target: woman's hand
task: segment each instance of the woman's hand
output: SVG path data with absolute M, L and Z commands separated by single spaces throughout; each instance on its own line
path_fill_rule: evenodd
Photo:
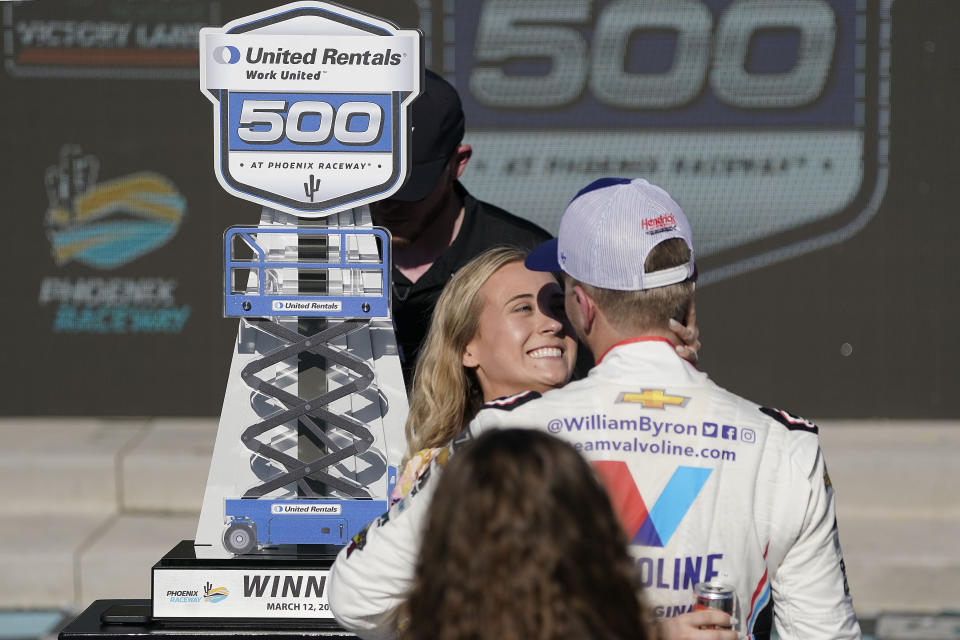
M 687 322 L 685 326 L 671 318 L 669 322 L 670 329 L 673 331 L 682 344 L 676 347 L 677 354 L 694 365 L 698 363 L 698 353 L 701 347 L 701 343 L 699 339 L 699 331 L 696 322 L 695 300 L 692 296 L 686 318 Z
M 738 640 L 738 632 L 728 628 L 701 628 L 705 627 L 729 627 L 731 623 L 731 615 L 715 609 L 707 609 L 683 614 L 678 616 L 660 619 L 658 627 L 658 640 Z

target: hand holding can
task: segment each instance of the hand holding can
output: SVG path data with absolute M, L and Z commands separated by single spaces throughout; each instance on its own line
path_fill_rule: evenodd
M 716 609 L 703 609 L 660 620 L 657 635 L 658 640 L 738 640 L 739 636 L 738 632 L 730 629 L 731 615 Z
M 725 628 L 737 630 L 739 626 L 738 620 L 739 610 L 739 605 L 735 591 L 731 586 L 718 582 L 712 581 L 699 583 L 694 587 L 695 597 L 694 611 L 711 610 L 717 610 L 730 615 L 730 627 L 724 627 L 715 625 L 705 626 L 701 628 Z

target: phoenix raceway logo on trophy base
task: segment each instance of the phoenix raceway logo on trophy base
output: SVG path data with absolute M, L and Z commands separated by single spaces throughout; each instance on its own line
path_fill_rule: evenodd
M 57 2 L 3 2 L 1 7 L 4 32 L 4 66 L 9 75 L 21 77 L 62 78 L 197 79 L 198 33 L 203 26 L 220 22 L 220 3 L 216 0 L 201 3 L 190 0 L 165 0 L 161 2 L 130 2 L 126 0 L 61 0 Z
M 203 28 L 200 38 L 201 89 L 214 106 L 214 168 L 221 185 L 232 195 L 300 216 L 319 217 L 385 198 L 402 186 L 408 166 L 408 110 L 420 90 L 422 72 L 420 31 L 403 29 L 377 18 L 324 2 L 297 2 L 232 21 L 222 28 Z
M 186 210 L 186 200 L 170 180 L 155 172 L 140 172 L 98 183 L 99 160 L 75 145 L 63 145 L 59 163 L 47 169 L 45 180 L 49 203 L 45 219 L 52 257 L 57 266 L 78 263 L 97 270 L 109 272 L 167 244 L 176 234 Z M 57 304 L 53 328 L 55 333 L 88 333 L 111 334 L 180 333 L 190 315 L 190 306 L 176 304 L 174 293 L 178 281 L 167 277 L 85 277 L 45 276 L 42 281 L 38 298 L 41 305 Z
M 201 603 L 199 602 L 217 603 L 226 599 L 229 595 L 229 590 L 222 586 L 215 587 L 209 580 L 203 586 L 202 591 L 199 589 L 194 590 L 190 589 L 168 589 L 165 595 L 169 602 L 174 604 Z
M 207 602 L 214 603 L 221 602 L 229 596 L 229 590 L 225 587 L 222 586 L 218 587 L 214 587 L 209 581 L 204 584 L 204 601 Z

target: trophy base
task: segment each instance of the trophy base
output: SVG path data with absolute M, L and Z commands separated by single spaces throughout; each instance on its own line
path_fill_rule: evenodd
M 202 627 L 193 625 L 194 632 L 187 625 L 170 627 L 153 621 L 150 616 L 151 602 L 147 599 L 113 599 L 95 601 L 58 633 L 58 640 L 164 640 L 179 640 L 205 638 L 220 640 L 249 640 L 253 637 L 266 640 L 356 640 L 357 636 L 341 630 L 314 628 L 268 628 L 263 626 L 239 627 L 223 624 Z
M 333 617 L 326 598 L 326 584 L 331 566 L 341 546 L 325 545 L 289 545 L 264 548 L 256 552 L 225 559 L 197 559 L 193 540 L 183 540 L 157 562 L 152 569 L 152 620 L 165 627 L 216 628 L 280 628 L 340 629 Z

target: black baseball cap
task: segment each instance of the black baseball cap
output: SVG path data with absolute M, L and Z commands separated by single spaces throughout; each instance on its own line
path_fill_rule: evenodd
M 423 91 L 412 104 L 411 165 L 406 182 L 390 199 L 411 202 L 422 200 L 428 195 L 435 185 L 444 167 L 462 140 L 465 129 L 465 120 L 460 99 L 456 89 L 439 75 L 429 70 L 425 70 Z

